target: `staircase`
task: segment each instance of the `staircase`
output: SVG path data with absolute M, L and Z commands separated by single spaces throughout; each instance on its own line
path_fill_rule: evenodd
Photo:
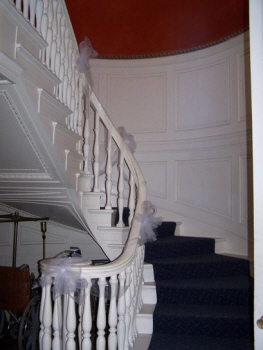
M 142 296 L 144 252 L 144 246 L 139 245 L 138 240 L 142 222 L 135 217 L 142 215 L 142 205 L 146 198 L 145 181 L 136 161 L 94 93 L 85 74 L 75 69 L 79 53 L 78 48 L 65 5 L 64 0 L 1 0 L 0 5 L 1 34 L 0 71 L 0 102 L 4 117 L 1 130 L 0 147 L 1 166 L 0 179 L 2 185 L 0 191 L 0 202 L 11 211 L 17 209 L 32 215 L 49 217 L 51 221 L 71 228 L 71 239 L 77 235 L 84 256 L 79 260 L 49 258 L 39 262 L 42 279 L 42 294 L 40 310 L 40 350 L 65 349 L 72 350 L 79 346 L 83 349 L 91 349 L 95 331 L 95 345 L 96 350 L 109 349 L 130 349 L 134 344 L 139 332 L 136 322 L 144 302 Z M 68 288 L 64 288 L 63 295 L 56 288 L 62 275 Z M 123 222 L 123 213 L 126 206 L 129 211 L 128 223 Z M 46 249 L 46 256 L 55 256 L 51 253 L 52 243 Z M 75 294 L 79 294 L 81 303 L 75 304 Z M 111 262 L 102 265 L 100 261 L 106 258 Z M 71 290 L 71 283 L 74 278 L 76 290 Z M 94 297 L 97 313 L 94 314 Z M 34 251 L 33 243 L 28 250 Z M 113 161 L 114 156 L 117 160 L 117 165 Z
M 213 239 L 208 239 L 174 236 L 175 224 L 167 222 L 158 227 L 158 241 L 146 243 L 145 261 L 153 264 L 155 277 L 158 302 L 153 315 L 153 334 L 149 349 L 182 350 L 192 349 L 197 350 L 253 350 L 253 329 L 252 280 L 249 274 L 249 262 L 245 260 L 214 254 L 215 243 Z

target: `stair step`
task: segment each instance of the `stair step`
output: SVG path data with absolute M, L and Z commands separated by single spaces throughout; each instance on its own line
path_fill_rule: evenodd
M 94 175 L 90 174 L 80 174 L 78 181 L 78 191 L 87 192 L 91 192 L 93 187 L 94 179 Z
M 31 81 L 38 87 L 40 86 L 47 91 L 51 96 L 54 92 L 54 88 L 59 85 L 60 81 L 58 77 L 54 74 L 46 67 L 42 64 L 43 63 L 34 56 L 24 47 L 20 44 L 17 44 L 16 49 L 16 61 L 25 69 L 27 79 Z
M 156 287 L 155 282 L 145 282 L 142 287 L 142 300 L 144 304 L 156 304 L 157 302 Z
M 205 238 L 181 237 L 182 236 L 166 236 L 158 238 L 156 242 L 149 242 L 145 244 L 150 249 L 146 249 L 145 258 L 146 261 L 153 258 L 156 259 L 164 257 L 174 257 L 195 255 L 206 254 L 210 254 L 214 253 L 215 246 L 215 242 L 213 239 Z
M 136 327 L 139 335 L 140 334 L 152 334 L 153 330 L 153 313 L 155 308 L 155 304 L 144 304 L 137 315 L 136 316 Z
M 155 280 L 154 276 L 154 272 L 153 265 L 149 263 L 144 262 L 146 263 L 144 263 L 143 272 L 143 276 L 144 282 L 154 282 Z
M 154 333 L 152 336 L 152 340 L 148 350 L 206 350 L 253 350 L 254 348 L 252 342 L 245 338 L 230 338 L 210 336 L 188 336 L 182 335 L 164 334 Z
M 228 337 L 241 338 L 248 337 L 252 334 L 253 328 L 249 321 L 249 316 L 252 311 L 248 306 L 235 306 L 197 305 L 185 305 L 163 304 L 157 304 L 154 313 L 154 332 L 158 333 L 190 336 L 191 335 L 222 337 Z
M 72 111 L 62 103 L 53 96 L 43 89 L 38 88 L 38 102 L 37 100 L 38 107 L 38 113 L 42 116 L 50 120 L 50 122 L 56 122 L 62 125 L 66 126 L 66 120 L 71 113 L 72 115 Z
M 200 255 L 184 256 L 173 258 L 153 259 L 147 260 L 154 265 L 154 272 L 156 280 L 202 278 L 210 278 L 230 276 L 240 276 L 249 275 L 249 262 L 245 260 L 214 254 L 209 254 L 205 255 Z
M 155 282 L 158 295 L 158 303 L 176 304 L 207 305 L 250 305 L 252 280 L 249 276 L 235 277 L 231 276 L 232 277 L 225 277 L 202 279 L 164 280 Z

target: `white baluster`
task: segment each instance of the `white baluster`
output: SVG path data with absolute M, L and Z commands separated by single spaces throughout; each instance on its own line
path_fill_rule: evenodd
M 48 18 L 47 14 L 49 2 L 49 0 L 43 0 L 43 10 L 41 24 L 41 29 L 40 27 L 41 34 L 46 41 L 48 26 Z
M 100 123 L 100 118 L 98 113 L 96 110 L 95 115 L 95 130 L 94 128 L 95 135 L 94 154 L 94 187 L 93 191 L 95 192 L 99 192 L 100 191 L 99 184 L 99 156 L 100 152 L 99 141 L 99 137 L 100 127 L 99 129 Z
M 137 278 L 136 263 L 136 259 L 134 259 L 133 272 L 133 286 L 134 290 L 133 303 L 132 317 L 131 336 L 131 340 L 133 343 L 136 337 L 136 322 L 137 304 Z
M 131 224 L 134 216 L 135 204 L 135 183 L 134 178 L 131 172 L 130 173 L 130 180 L 129 184 L 130 186 L 129 203 L 129 227 L 131 227 Z
M 42 349 L 45 350 L 50 350 L 51 348 L 51 333 L 52 315 L 52 311 L 51 290 L 51 278 L 46 278 L 45 293 L 45 299 L 43 311 L 43 328 Z
M 124 227 L 123 217 L 124 199 L 124 156 L 122 151 L 120 149 L 119 166 L 119 172 L 118 191 L 118 204 L 119 220 L 117 224 L 117 227 Z
M 82 327 L 83 335 L 82 346 L 82 350 L 90 350 L 92 349 L 92 345 L 90 337 L 91 336 L 92 320 L 91 306 L 91 302 L 90 298 L 91 298 L 90 292 L 91 288 L 91 280 L 89 279 L 87 280 L 88 284 L 85 290 L 85 295 L 83 312 L 82 321 Z
M 134 319 L 136 316 L 136 309 L 135 302 L 136 304 L 135 298 L 136 300 L 135 289 L 135 271 L 134 273 L 135 267 L 135 261 L 134 259 L 131 265 L 131 283 L 130 287 L 131 299 L 130 313 L 131 317 L 131 323 L 129 331 L 129 343 L 132 344 L 134 340 L 134 329 L 133 327 L 134 323 Z
M 106 173 L 106 209 L 110 209 L 112 208 L 111 201 L 112 181 L 112 137 L 110 132 L 108 129 L 108 135 L 107 150 L 107 154 Z
M 113 275 L 110 279 L 111 292 L 110 295 L 111 295 L 109 313 L 108 319 L 109 327 L 109 331 L 110 333 L 108 339 L 108 349 L 111 350 L 116 350 L 117 348 L 117 333 L 116 335 L 117 327 L 117 305 L 116 296 L 118 280 L 116 275 Z
M 56 46 L 57 51 L 56 53 L 55 60 L 55 64 L 54 71 L 55 69 L 55 74 L 59 77 L 60 68 L 61 62 L 61 40 L 62 42 L 61 35 L 62 35 L 61 30 L 62 11 L 61 5 L 59 4 L 58 4 L 56 13 L 57 21 L 57 30 L 58 30 L 56 38 L 57 45 Z M 57 92 L 57 96 L 58 98 L 58 94 Z
M 58 294 L 55 295 L 53 314 L 53 323 L 52 321 L 53 331 L 52 350 L 60 350 L 61 348 L 61 344 L 62 338 L 61 340 L 62 322 L 62 316 L 61 311 L 62 313 L 61 304 L 61 296 Z
M 37 0 L 30 0 L 30 22 L 33 27 L 35 27 L 36 21 L 36 10 Z
M 78 107 L 74 113 L 74 118 L 77 118 L 77 130 L 79 135 L 83 135 L 83 123 L 84 115 L 83 96 L 83 80 L 79 78 L 79 84 L 77 92 L 78 100 Z M 82 152 L 81 147 L 79 150 L 80 154 Z
M 48 10 L 47 15 L 48 13 L 48 26 L 46 40 L 48 44 L 48 45 L 46 48 L 46 65 L 49 69 L 51 65 L 50 59 L 51 57 L 51 46 L 53 37 L 53 33 L 52 28 L 54 15 L 53 17 L 53 1 L 50 0 L 49 3 Z
M 61 20 L 61 27 L 60 25 L 61 33 L 61 44 L 60 49 L 61 57 L 61 61 L 59 73 L 59 78 L 61 82 L 59 86 L 59 99 L 62 103 L 63 101 L 63 84 L 65 72 L 65 39 L 66 25 L 66 21 L 65 17 L 62 17 Z
M 126 288 L 125 295 L 126 311 L 125 318 L 126 328 L 125 345 L 125 349 L 129 350 L 129 335 L 131 320 L 130 308 L 131 304 L 131 266 L 129 266 L 126 270 L 126 285 L 125 290 Z
M 67 321 L 68 305 L 68 294 L 64 294 L 63 297 L 63 321 L 62 342 L 62 349 L 64 350 L 66 349 L 67 333 L 67 324 L 66 326 Z
M 43 343 L 42 345 L 44 332 L 43 317 L 43 313 L 45 301 L 46 288 L 44 285 L 42 288 L 41 298 L 40 311 L 39 316 L 40 324 L 39 341 L 39 346 L 40 350 L 43 350 Z
M 20 0 L 16 0 L 16 7 L 20 12 L 22 9 L 22 1 Z
M 29 17 L 29 1 L 27 0 L 23 0 L 23 15 L 27 20 Z
M 53 1 L 53 13 L 52 32 L 53 36 L 52 38 L 50 54 L 50 67 L 53 73 L 54 71 L 55 73 L 55 65 L 57 49 L 57 43 L 58 29 L 57 16 L 57 12 L 58 2 L 54 0 Z
M 85 158 L 84 169 L 84 173 L 86 174 L 90 174 L 88 162 L 89 158 L 89 153 L 90 149 L 89 144 L 90 133 L 89 118 L 89 107 L 90 109 L 89 103 L 89 99 L 86 94 L 85 105 L 85 115 L 84 134 L 84 144 L 83 151 Z M 79 134 L 81 135 L 80 132 Z
M 66 346 L 66 350 L 75 350 L 76 348 L 75 336 L 76 324 L 76 318 L 75 307 L 74 294 L 73 292 L 69 292 L 68 301 L 68 306 L 66 323 L 67 335 Z
M 82 319 L 84 304 L 84 290 L 83 287 L 80 291 L 79 299 L 78 312 L 79 316 L 78 325 L 78 338 L 79 350 L 82 350 L 82 333 L 83 335 L 82 326 Z
M 99 289 L 99 301 L 97 319 L 97 325 L 98 331 L 97 333 L 98 335 L 96 343 L 96 350 L 105 350 L 106 345 L 105 334 L 106 320 L 105 299 L 105 290 L 106 282 L 105 278 L 100 278 L 98 283 Z
M 39 33 L 41 30 L 42 17 L 44 8 L 44 4 L 43 0 L 39 0 L 37 1 L 36 10 L 36 28 Z
M 67 104 L 67 97 L 68 79 L 69 59 L 68 55 L 69 37 L 69 31 L 70 30 L 66 29 L 64 38 L 65 48 L 64 64 L 65 70 L 63 79 L 62 84 L 63 82 L 63 101 L 66 106 Z M 68 125 L 69 127 L 69 124 Z
M 126 309 L 125 300 L 125 273 L 124 271 L 119 274 L 119 286 L 118 307 L 118 315 L 119 315 L 117 328 L 118 344 L 118 349 L 124 349 L 125 341 L 126 328 L 125 319 L 125 313 Z

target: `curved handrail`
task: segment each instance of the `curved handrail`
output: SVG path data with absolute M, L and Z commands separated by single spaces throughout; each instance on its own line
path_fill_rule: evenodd
M 86 161 L 84 168 L 87 174 L 88 150 L 88 130 L 82 130 L 88 127 L 87 115 L 89 106 L 84 106 L 87 100 L 95 111 L 95 159 L 96 167 L 95 182 L 98 182 L 99 170 L 98 166 L 99 152 L 99 125 L 101 121 L 109 133 L 109 145 L 113 139 L 120 153 L 119 172 L 121 198 L 119 207 L 121 216 L 123 208 L 124 185 L 123 172 L 125 162 L 132 177 L 130 184 L 134 182 L 137 189 L 136 202 L 133 198 L 129 235 L 121 255 L 113 261 L 104 265 L 90 266 L 90 261 L 75 263 L 68 268 L 72 272 L 80 272 L 80 277 L 87 282 L 82 291 L 82 302 L 79 306 L 79 324 L 75 312 L 74 292 L 68 290 L 62 307 L 59 291 L 55 291 L 54 304 L 51 300 L 51 286 L 56 277 L 52 270 L 52 259 L 42 260 L 40 264 L 42 273 L 46 272 L 49 266 L 49 273 L 46 277 L 43 287 L 40 312 L 41 328 L 39 339 L 41 350 L 53 348 L 60 349 L 61 339 L 67 344 L 67 349 L 75 349 L 75 331 L 78 326 L 79 343 L 90 343 L 91 321 L 91 291 L 93 278 L 98 280 L 99 287 L 97 325 L 98 330 L 97 349 L 104 349 L 106 340 L 104 333 L 106 325 L 106 316 L 110 325 L 108 343 L 109 349 L 116 349 L 117 342 L 119 349 L 130 348 L 136 336 L 136 314 L 141 306 L 141 293 L 144 252 L 144 247 L 138 245 L 138 240 L 142 223 L 137 218 L 138 214 L 142 214 L 142 204 L 146 198 L 146 184 L 142 173 L 133 155 L 128 148 L 90 87 L 84 74 L 76 71 L 76 63 L 78 56 L 78 49 L 67 11 L 63 0 L 9 0 L 13 4 L 39 33 L 47 43 L 47 47 L 42 50 L 40 57 L 41 62 L 61 81 L 54 94 L 57 99 L 68 107 L 72 112 L 67 121 L 68 128 L 82 136 L 87 147 L 84 147 L 84 154 Z M 110 306 L 108 315 L 105 306 L 105 298 L 106 278 L 111 287 Z M 108 163 L 106 169 L 106 178 L 110 177 L 112 165 Z M 78 152 L 83 155 L 83 144 L 79 144 Z M 110 184 L 106 193 L 109 195 L 111 186 Z M 97 186 L 93 192 L 100 191 Z M 53 338 L 50 330 L 53 329 Z M 119 227 L 124 227 L 122 222 Z

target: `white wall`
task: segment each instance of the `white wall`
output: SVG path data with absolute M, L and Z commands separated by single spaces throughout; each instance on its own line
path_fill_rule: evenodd
M 219 45 L 195 52 L 170 57 L 136 60 L 92 60 L 92 71 L 94 79 L 94 88 L 100 100 L 116 126 L 124 126 L 128 132 L 134 134 L 137 144 L 136 157 L 146 178 L 148 187 L 148 198 L 159 209 L 157 214 L 167 220 L 182 222 L 180 234 L 202 236 L 214 236 L 226 239 L 225 244 L 221 244 L 222 250 L 229 253 L 247 255 L 248 246 L 247 241 L 248 201 L 247 184 L 250 177 L 247 168 L 251 166 L 250 135 L 250 117 L 249 54 L 246 35 L 241 35 Z
M 49 221 L 47 222 L 46 243 L 46 258 L 53 257 L 72 246 L 81 248 L 82 257 L 89 259 L 103 259 L 105 256 L 99 247 L 93 243 L 92 238 L 87 233 Z M 19 222 L 18 227 L 17 254 L 16 265 L 28 264 L 31 272 L 38 276 L 38 261 L 42 259 L 42 234 L 40 228 L 40 222 Z M 0 226 L 0 266 L 12 266 L 13 241 L 14 225 L 10 223 L 1 223 Z M 2 210 L 2 205 L 0 209 L 0 214 L 7 214 L 7 212 Z M 19 212 L 20 216 L 27 216 L 25 213 Z

